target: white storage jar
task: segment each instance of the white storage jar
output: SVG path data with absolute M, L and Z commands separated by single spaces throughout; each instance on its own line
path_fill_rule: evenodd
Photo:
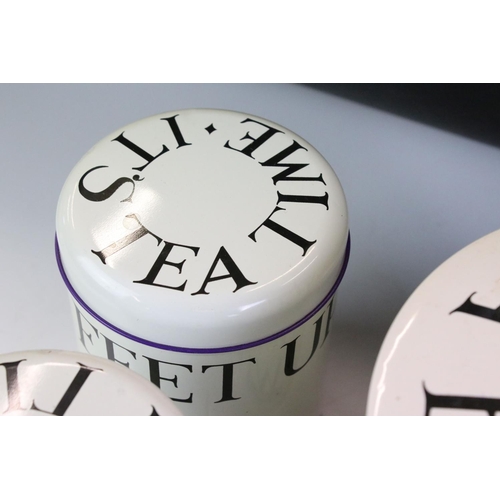
M 326 160 L 305 140 L 280 125 L 246 113 L 208 109 L 192 109 L 159 114 L 118 129 L 94 146 L 72 170 L 63 188 L 58 205 L 56 252 L 61 273 L 72 298 L 72 307 L 80 349 L 116 361 L 142 374 L 161 388 L 187 415 L 252 415 L 315 414 L 327 337 L 336 293 L 350 255 L 346 200 L 339 180 Z

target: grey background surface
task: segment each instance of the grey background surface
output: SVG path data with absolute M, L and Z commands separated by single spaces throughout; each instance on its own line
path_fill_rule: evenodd
M 39 348 L 76 349 L 76 337 L 72 328 L 68 298 L 54 259 L 55 211 L 59 192 L 69 172 L 84 153 L 105 135 L 125 124 L 164 111 L 194 107 L 234 109 L 270 119 L 296 132 L 315 146 L 334 168 L 344 188 L 349 206 L 352 244 L 351 260 L 339 293 L 327 373 L 322 388 L 322 415 L 359 415 L 364 413 L 371 373 L 383 338 L 397 312 L 420 282 L 442 262 L 467 244 L 500 227 L 500 149 L 354 103 L 306 86 L 289 84 L 134 84 L 55 85 L 0 85 L 0 151 L 1 155 L 0 210 L 2 221 L 0 252 L 0 353 Z

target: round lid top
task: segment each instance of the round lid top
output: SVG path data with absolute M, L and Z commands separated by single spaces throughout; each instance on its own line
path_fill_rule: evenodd
M 367 410 L 368 415 L 414 415 L 493 414 L 500 411 L 500 362 L 500 243 L 500 231 L 496 231 L 464 248 L 439 267 L 418 287 L 405 304 L 395 319 L 385 339 L 377 360 L 371 382 Z
M 0 416 L 132 416 L 181 415 L 181 413 L 167 396 L 157 387 L 129 369 L 107 360 L 81 353 L 60 351 L 43 350 L 9 353 L 0 356 Z
M 343 266 L 348 235 L 346 202 L 340 183 L 326 160 L 307 142 L 292 132 L 270 121 L 243 113 L 206 109 L 193 109 L 160 114 L 125 126 L 103 139 L 83 157 L 70 174 L 62 190 L 57 211 L 57 236 L 62 266 L 68 282 L 87 307 L 118 329 L 156 343 L 191 348 L 216 348 L 239 345 L 265 338 L 291 326 L 312 311 L 330 292 Z

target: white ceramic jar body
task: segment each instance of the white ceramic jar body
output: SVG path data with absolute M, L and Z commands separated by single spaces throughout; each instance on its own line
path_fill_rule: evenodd
M 181 349 L 175 351 L 146 343 L 142 340 L 128 338 L 114 331 L 94 318 L 77 303 L 73 301 L 73 316 L 78 336 L 79 349 L 97 356 L 105 357 L 130 368 L 157 385 L 180 409 L 184 415 L 315 415 L 318 411 L 318 401 L 327 351 L 325 343 L 328 338 L 334 306 L 334 296 L 311 319 L 277 339 L 252 347 L 235 350 L 222 350 L 186 352 Z
M 122 363 L 152 380 L 181 405 L 185 414 L 314 414 L 311 394 L 317 393 L 321 348 L 333 310 L 331 302 L 347 265 L 348 253 L 347 209 L 342 188 L 331 167 L 311 145 L 290 131 L 264 119 L 241 113 L 216 110 L 184 110 L 150 117 L 120 129 L 97 144 L 72 171 L 62 191 L 57 214 L 58 259 L 61 271 L 75 302 L 73 309 L 80 348 Z

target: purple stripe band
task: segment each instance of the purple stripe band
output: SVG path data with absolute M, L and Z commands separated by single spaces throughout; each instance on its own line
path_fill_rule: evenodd
M 342 280 L 346 270 L 350 254 L 350 234 L 348 237 L 343 263 L 338 277 L 335 283 L 324 299 L 309 313 L 300 320 L 283 330 L 266 338 L 251 342 L 234 346 L 219 348 L 190 348 L 167 345 L 149 341 L 131 334 L 120 329 L 110 323 L 96 313 L 85 303 L 72 286 L 66 274 L 62 264 L 58 242 L 56 234 L 55 241 L 55 251 L 57 264 L 64 282 L 69 291 L 78 304 L 90 315 L 99 322 L 114 332 L 131 340 L 154 348 L 178 352 L 198 354 L 210 354 L 230 352 L 252 348 L 272 341 L 286 335 L 306 322 L 318 312 L 334 295 Z

